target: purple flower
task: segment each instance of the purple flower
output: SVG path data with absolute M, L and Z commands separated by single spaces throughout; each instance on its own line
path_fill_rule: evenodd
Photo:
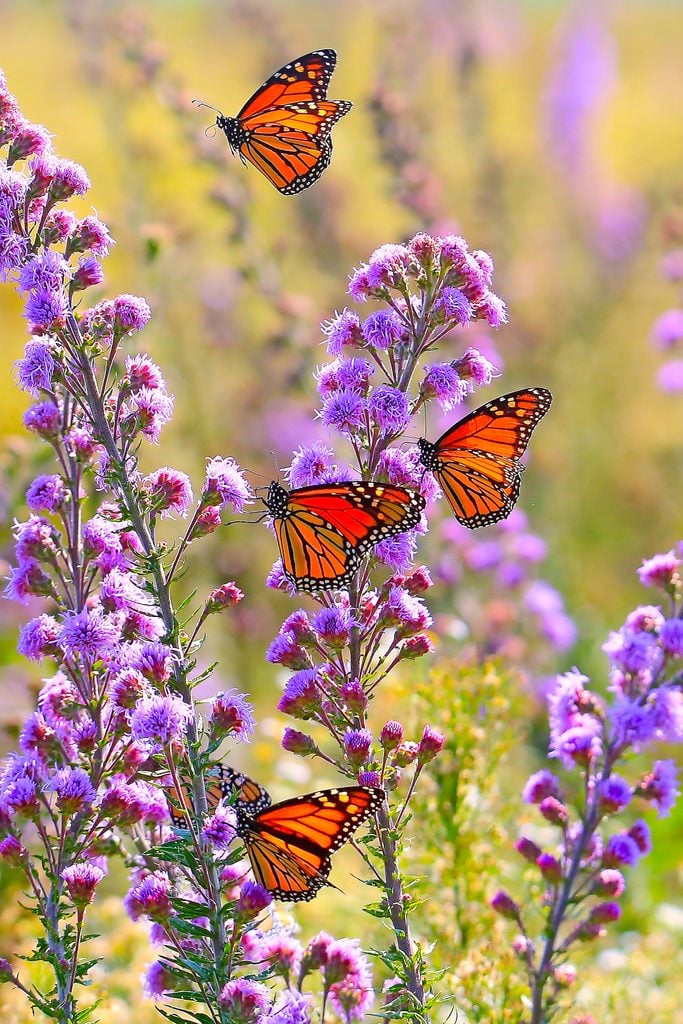
M 600 808 L 606 813 L 615 813 L 621 810 L 630 802 L 632 794 L 630 785 L 623 779 L 617 776 L 611 776 L 599 784 L 599 800 Z
M 294 454 L 291 466 L 285 472 L 285 476 L 292 489 L 321 483 L 334 482 L 337 477 L 337 470 L 333 463 L 334 455 L 333 449 L 319 442 L 309 445 L 300 447 Z
M 562 868 L 560 862 L 551 854 L 546 852 L 542 852 L 537 859 L 536 863 L 541 873 L 546 880 L 554 884 L 560 883 L 562 877 Z
M 553 737 L 549 753 L 549 757 L 556 757 L 560 759 L 565 768 L 570 769 L 577 764 L 585 766 L 589 766 L 599 758 L 602 752 L 602 727 L 598 720 L 588 715 L 578 716 L 575 725 Z
M 105 876 L 105 871 L 93 864 L 86 861 L 63 869 L 61 876 L 73 902 L 78 908 L 83 908 L 93 901 L 96 888 Z
M 362 334 L 367 344 L 381 351 L 387 351 L 396 345 L 406 340 L 406 331 L 404 323 L 393 309 L 378 311 L 369 315 L 362 325 Z
M 284 713 L 304 720 L 313 717 L 320 707 L 322 695 L 317 684 L 319 670 L 315 669 L 311 670 L 306 669 L 297 672 L 289 678 L 285 686 L 282 697 L 278 703 L 278 710 Z
M 489 902 L 491 907 L 499 914 L 504 917 L 513 920 L 518 920 L 520 913 L 518 904 L 503 890 L 499 890 L 494 895 Z
M 27 300 L 25 308 L 25 315 L 28 321 L 31 331 L 38 334 L 47 333 L 63 324 L 68 307 L 65 295 L 61 289 L 54 289 L 42 286 L 31 292 Z
M 136 585 L 132 576 L 119 568 L 115 568 L 104 577 L 101 584 L 100 593 L 101 604 L 105 611 L 112 612 L 121 610 L 126 611 L 131 609 L 137 604 L 144 602 L 144 596 Z
M 71 815 L 91 808 L 97 796 L 96 791 L 87 772 L 81 768 L 72 768 L 68 767 L 55 772 L 46 785 L 46 789 L 54 791 L 57 796 L 57 805 L 63 813 Z
M 151 317 L 151 311 L 148 304 L 144 298 L 127 294 L 121 294 L 113 301 L 113 308 L 115 329 L 118 333 L 129 334 L 135 331 L 139 331 L 144 327 Z
M 425 377 L 421 386 L 421 393 L 426 398 L 437 400 L 444 411 L 450 411 L 462 402 L 469 392 L 467 384 L 459 375 L 451 363 L 438 363 L 425 366 Z
M 650 829 L 646 822 L 641 819 L 636 821 L 628 830 L 628 834 L 634 841 L 641 855 L 645 855 L 652 851 L 652 843 Z
M 443 747 L 445 742 L 445 737 L 441 732 L 429 725 L 424 725 L 423 733 L 418 745 L 418 764 L 424 764 L 433 759 L 439 754 Z
M 237 979 L 226 984 L 222 989 L 218 997 L 218 1005 L 227 1012 L 230 1020 L 234 1024 L 259 1024 L 270 1010 L 270 994 L 268 989 L 264 984 L 243 979 Z
M 443 287 L 433 305 L 433 311 L 437 321 L 460 325 L 467 324 L 472 314 L 472 305 L 466 296 L 460 289 L 452 287 Z
M 16 160 L 22 160 L 33 155 L 39 155 L 51 149 L 51 135 L 44 126 L 30 122 L 21 118 L 15 129 L 11 144 L 9 148 L 7 159 L 7 166 L 11 166 Z
M 35 512 L 55 512 L 63 506 L 67 496 L 67 489 L 62 477 L 56 474 L 45 474 L 37 477 L 29 487 L 26 493 L 26 501 L 29 508 Z
M 93 255 L 88 255 L 80 258 L 77 267 L 73 273 L 72 288 L 76 291 L 99 285 L 104 279 L 104 273 L 98 259 Z
M 121 542 L 119 534 L 119 529 L 116 524 L 100 515 L 96 515 L 83 525 L 82 535 L 84 552 L 87 557 L 97 559 L 100 568 L 106 567 L 107 572 L 123 563 Z
M 668 815 L 675 803 L 678 795 L 677 782 L 677 767 L 675 762 L 671 760 L 658 760 L 654 764 L 651 772 L 642 777 L 637 788 L 637 793 L 652 802 L 657 809 L 659 818 Z
M 202 497 L 202 503 L 215 505 L 220 504 L 224 506 L 231 505 L 236 513 L 241 513 L 244 509 L 245 505 L 250 503 L 253 499 L 251 490 L 234 459 L 230 458 L 215 457 L 207 460 L 206 477 Z
M 58 642 L 60 628 L 55 618 L 45 613 L 23 625 L 17 647 L 19 653 L 33 661 L 38 661 L 47 656 L 56 656 L 60 653 Z
M 18 867 L 27 854 L 27 850 L 22 845 L 13 835 L 9 835 L 0 842 L 0 860 Z
M 576 723 L 586 709 L 588 699 L 591 695 L 584 685 L 590 680 L 575 669 L 557 677 L 555 688 L 548 694 L 549 720 L 552 734 L 560 734 Z
M 369 759 L 372 747 L 373 736 L 369 729 L 351 729 L 347 730 L 344 736 L 344 748 L 346 757 L 350 765 L 357 769 L 363 766 Z
M 664 625 L 665 621 L 664 617 L 660 608 L 656 606 L 647 605 L 638 607 L 627 616 L 624 628 L 632 632 L 648 632 L 658 634 Z
M 269 1024 L 311 1024 L 312 1017 L 310 999 L 296 989 L 289 989 L 281 995 L 266 1019 Z
M 23 420 L 24 426 L 29 430 L 34 431 L 44 438 L 49 439 L 54 437 L 58 434 L 61 424 L 61 411 L 54 401 L 49 400 L 32 406 L 24 413 Z
M 593 886 L 593 892 L 597 895 L 617 897 L 621 896 L 625 890 L 625 882 L 624 877 L 620 871 L 612 868 L 606 868 L 600 872 Z
M 310 736 L 287 726 L 284 730 L 281 745 L 283 749 L 295 754 L 302 756 L 306 756 L 314 754 L 318 749 L 314 741 Z
M 669 742 L 680 742 L 683 738 L 683 694 L 678 687 L 660 686 L 656 690 L 649 703 L 651 718 L 657 738 Z
M 644 586 L 650 586 L 669 591 L 679 582 L 681 561 L 675 554 L 673 550 L 663 554 L 658 554 L 643 562 L 641 568 L 637 570 L 640 581 Z
M 235 908 L 236 919 L 243 921 L 251 920 L 255 917 L 272 902 L 272 894 L 259 883 L 247 879 L 241 886 L 239 899 Z
M 23 358 L 16 363 L 16 369 L 20 387 L 36 397 L 41 390 L 51 391 L 53 378 L 55 370 L 55 362 L 52 347 L 49 341 L 37 338 L 33 338 L 26 344 Z
M 668 349 L 683 341 L 683 309 L 676 308 L 669 310 L 660 316 L 652 328 L 652 339 L 654 344 L 661 349 Z
M 139 354 L 126 357 L 125 366 L 126 371 L 122 383 L 122 388 L 134 393 L 144 388 L 152 390 L 160 389 L 165 391 L 165 383 L 160 368 L 146 354 Z
M 90 181 L 82 166 L 72 161 L 66 160 L 58 160 L 54 169 L 50 191 L 51 198 L 58 201 L 67 199 L 74 195 L 83 195 L 90 187 Z
M 608 867 L 618 867 L 624 865 L 628 866 L 632 865 L 639 859 L 640 851 L 636 841 L 628 834 L 622 832 L 611 836 L 603 855 L 603 863 Z
M 124 418 L 124 425 L 135 431 L 140 430 L 144 436 L 154 443 L 158 443 L 162 427 L 171 420 L 173 411 L 174 397 L 159 389 L 142 388 L 130 398 L 131 411 L 128 416 Z
M 189 508 L 193 501 L 193 495 L 190 481 L 186 473 L 167 467 L 163 467 L 146 476 L 144 485 L 149 495 L 152 506 L 155 511 L 160 512 L 162 519 L 175 514 L 183 517 L 187 516 Z
M 10 600 L 16 601 L 26 605 L 32 596 L 54 596 L 55 592 L 50 576 L 45 572 L 34 558 L 29 557 L 22 559 L 18 566 L 12 569 L 8 582 L 3 592 L 3 596 Z
M 219 805 L 213 814 L 207 821 L 201 833 L 203 839 L 215 848 L 219 850 L 227 849 L 236 837 L 237 818 L 234 809 L 228 806 Z
M 382 609 L 382 619 L 387 625 L 397 625 L 402 636 L 407 636 L 427 629 L 432 624 L 432 619 L 423 602 L 417 597 L 410 594 L 402 587 L 396 586 L 391 588 Z
M 386 385 L 382 385 L 375 389 L 370 397 L 368 405 L 370 416 L 378 425 L 382 434 L 400 433 L 406 426 L 410 419 L 409 403 L 406 394 L 398 389 Z
M 143 676 L 155 685 L 159 685 L 166 682 L 170 677 L 173 667 L 172 650 L 164 644 L 157 642 L 151 642 L 143 645 L 135 660 L 135 667 L 141 672 Z
M 401 286 L 404 282 L 407 273 L 414 269 L 415 263 L 414 258 L 407 246 L 400 244 L 388 243 L 379 247 L 371 254 L 366 269 L 367 283 L 370 289 L 379 290 L 389 287 Z
M 124 905 L 127 912 L 133 921 L 138 920 L 143 915 L 149 917 L 153 921 L 163 923 L 167 921 L 174 913 L 171 902 L 171 883 L 167 875 L 161 872 L 155 872 L 149 874 L 140 882 L 130 890 L 124 899 Z
M 325 401 L 320 415 L 325 426 L 334 428 L 342 433 L 351 433 L 363 427 L 365 423 L 367 405 L 365 399 L 355 392 L 339 390 Z
M 145 996 L 149 999 L 157 1000 L 169 995 L 172 993 L 177 984 L 177 978 L 169 969 L 166 962 L 154 961 L 147 969 L 143 977 L 143 989 Z
M 350 608 L 343 605 L 341 606 L 333 606 L 322 610 L 312 617 L 311 625 L 321 642 L 340 650 L 349 642 L 351 631 L 355 623 Z
M 120 640 L 120 629 L 116 621 L 107 615 L 99 608 L 93 609 L 84 608 L 81 612 L 65 612 L 59 634 L 59 641 L 66 655 L 72 658 L 79 655 L 86 661 L 95 661 L 111 653 L 111 649 Z
M 396 749 L 400 744 L 403 739 L 404 731 L 401 723 L 394 720 L 390 720 L 385 723 L 382 729 L 379 737 L 380 743 L 384 750 L 388 751 Z
M 266 660 L 271 663 L 278 664 L 291 669 L 297 670 L 311 667 L 308 653 L 298 642 L 294 634 L 282 628 L 280 632 L 271 643 L 266 653 Z
M 617 632 L 612 632 L 608 640 L 602 648 L 608 656 L 611 663 L 627 674 L 639 676 L 644 686 L 650 686 L 662 665 L 662 652 L 656 639 L 652 634 L 645 632 L 632 632 L 625 630 Z
M 542 769 L 531 775 L 524 787 L 522 797 L 525 802 L 533 804 L 539 804 L 549 796 L 559 796 L 559 783 L 557 778 L 547 769 Z
M 47 251 L 28 260 L 21 270 L 18 276 L 18 282 L 19 290 L 25 293 L 41 288 L 52 290 L 58 290 L 62 287 L 64 280 L 70 277 L 70 268 L 64 257 L 55 252 Z
M 611 732 L 611 740 L 621 749 L 631 746 L 636 750 L 653 738 L 656 726 L 651 708 L 637 701 L 625 699 L 616 701 L 610 710 Z
M 329 354 L 333 356 L 340 356 L 344 346 L 358 347 L 363 344 L 363 338 L 360 327 L 359 315 L 345 307 L 341 313 L 336 312 L 334 317 L 321 325 L 323 333 L 327 336 L 327 346 Z
M 376 369 L 366 360 L 359 357 L 349 359 L 343 360 L 338 366 L 336 374 L 338 384 L 341 389 L 356 391 L 361 394 L 366 394 L 370 386 L 371 379 Z
M 208 724 L 213 737 L 232 735 L 238 742 L 248 742 L 255 726 L 253 708 L 244 695 L 233 688 L 225 692 L 218 692 L 213 700 Z
M 473 347 L 468 347 L 460 358 L 454 362 L 453 366 L 461 378 L 469 382 L 472 388 L 488 385 L 497 374 L 497 370 L 494 364 L 477 349 Z
M 408 531 L 404 533 L 395 535 L 377 543 L 374 547 L 373 555 L 386 565 L 395 573 L 402 573 L 407 571 L 415 556 L 417 545 L 417 531 Z
M 662 364 L 659 369 L 657 375 L 657 380 L 659 388 L 666 393 L 677 393 L 683 390 L 683 359 L 670 360 Z
M 77 222 L 69 237 L 68 248 L 69 253 L 78 252 L 89 250 L 98 256 L 105 257 L 114 243 L 106 225 L 95 216 L 89 215 Z
M 190 706 L 179 697 L 155 694 L 148 697 L 142 697 L 133 710 L 130 721 L 131 732 L 136 739 L 146 739 L 165 745 L 182 739 L 188 727 L 192 714 Z

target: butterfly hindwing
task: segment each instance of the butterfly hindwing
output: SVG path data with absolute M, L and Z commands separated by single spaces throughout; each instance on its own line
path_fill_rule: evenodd
M 477 528 L 507 517 L 513 509 L 519 495 L 522 467 L 520 460 L 526 449 L 533 431 L 550 407 L 553 397 L 547 389 L 531 388 L 506 394 L 483 405 L 450 428 L 434 444 L 421 438 L 419 444 L 421 461 L 426 468 L 434 473 L 458 521 L 470 528 Z
M 418 493 L 394 485 L 359 481 L 302 487 L 288 492 L 277 483 L 271 485 L 266 503 L 273 520 L 284 572 L 288 580 L 298 589 L 314 593 L 348 586 L 358 566 L 358 559 L 380 541 L 413 528 L 419 523 L 425 504 L 424 498 Z

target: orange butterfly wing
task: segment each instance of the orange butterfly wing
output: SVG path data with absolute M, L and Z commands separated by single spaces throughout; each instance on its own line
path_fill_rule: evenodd
M 244 840 L 255 877 L 278 899 L 295 900 L 310 900 L 326 882 L 331 868 L 331 856 L 375 810 L 384 799 L 384 791 L 378 788 L 354 786 L 317 792 L 276 804 L 252 817 L 247 814 L 238 806 L 238 833 Z
M 244 160 L 251 162 L 282 194 L 294 194 L 308 187 L 316 181 L 330 163 L 332 148 L 330 133 L 332 126 L 351 109 L 351 102 L 328 100 L 325 93 L 336 64 L 336 52 L 328 49 L 307 54 L 276 71 L 247 102 L 236 118 L 219 117 L 217 123 L 225 132 L 231 147 Z
M 509 393 L 483 405 L 449 429 L 433 445 L 421 438 L 419 445 L 423 464 L 435 474 L 458 521 L 470 528 L 477 528 L 507 517 L 517 502 L 523 468 L 519 460 L 526 450 L 533 431 L 550 407 L 553 397 L 547 389 L 533 388 Z
M 285 574 L 297 589 L 314 592 L 347 586 L 356 570 L 359 557 L 383 539 L 411 529 L 419 523 L 426 502 L 421 495 L 401 487 L 370 482 L 352 481 L 345 483 L 310 486 L 287 492 L 277 484 L 271 484 L 267 504 L 272 516 Z

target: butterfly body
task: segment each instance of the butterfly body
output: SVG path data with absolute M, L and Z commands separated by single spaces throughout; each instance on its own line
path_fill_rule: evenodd
M 424 468 L 435 475 L 458 521 L 469 528 L 484 526 L 508 517 L 518 499 L 523 466 L 520 460 L 527 448 L 532 432 L 549 409 L 552 401 L 552 394 L 544 388 L 530 388 L 506 394 L 480 407 L 450 428 L 435 443 L 422 438 L 418 442 L 420 460 Z
M 378 542 L 415 527 L 419 523 L 426 500 L 419 494 L 401 487 L 362 481 L 349 481 L 339 483 L 315 485 L 288 491 L 275 481 L 271 484 L 265 504 L 271 516 L 286 578 L 298 589 L 311 593 L 347 587 L 353 579 L 361 557 Z
M 334 50 L 324 49 L 306 54 L 279 69 L 256 91 L 234 118 L 220 113 L 215 123 L 224 133 L 232 152 L 239 155 L 243 163 L 250 162 L 283 194 L 296 194 L 316 182 L 330 163 L 332 151 L 331 128 L 353 107 L 349 101 L 328 100 L 326 93 L 337 58 Z

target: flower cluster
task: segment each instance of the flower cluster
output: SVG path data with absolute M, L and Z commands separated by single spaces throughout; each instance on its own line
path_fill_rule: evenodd
M 533 1000 L 532 1022 L 541 1021 L 569 976 L 566 958 L 572 945 L 604 936 L 606 925 L 620 918 L 619 899 L 625 891 L 624 870 L 651 851 L 650 829 L 641 818 L 617 825 L 614 816 L 631 813 L 631 806 L 639 800 L 651 804 L 660 816 L 669 813 L 678 796 L 675 762 L 657 758 L 635 779 L 618 773 L 624 762 L 654 743 L 679 743 L 683 738 L 683 696 L 679 688 L 683 658 L 683 545 L 680 554 L 672 550 L 645 561 L 638 573 L 641 583 L 660 592 L 663 603 L 640 606 L 630 613 L 621 629 L 612 633 L 603 647 L 609 660 L 609 701 L 592 691 L 589 679 L 575 670 L 560 676 L 548 697 L 550 735 L 549 754 L 566 772 L 579 775 L 583 800 L 573 802 L 571 779 L 566 783 L 545 767 L 533 774 L 524 787 L 523 800 L 537 808 L 545 823 L 556 827 L 560 835 L 554 849 L 535 840 L 533 831 L 518 840 L 517 852 L 539 871 L 543 886 L 544 941 L 538 951 L 525 924 L 523 910 L 506 892 L 498 892 L 491 901 L 496 911 L 516 922 L 521 931 L 512 944 L 528 971 Z
M 205 778 L 219 742 L 248 740 L 254 724 L 250 703 L 235 690 L 215 696 L 201 730 L 192 697 L 199 630 L 206 618 L 238 603 L 243 595 L 233 582 L 213 590 L 197 615 L 194 632 L 181 635 L 170 587 L 188 544 L 220 526 L 222 507 L 241 512 L 252 493 L 233 458 L 209 459 L 197 502 L 188 476 L 167 466 L 142 476 L 136 454 L 142 441 L 157 441 L 174 408 L 160 369 L 146 354 L 125 352 L 129 337 L 142 329 L 152 315 L 146 301 L 130 294 L 74 308 L 74 295 L 102 283 L 101 260 L 113 242 L 105 225 L 92 215 L 78 220 L 64 205 L 90 188 L 87 176 L 79 165 L 54 157 L 46 130 L 25 121 L 0 74 L 0 142 L 8 156 L 0 171 L 0 276 L 17 284 L 32 337 L 16 367 L 19 386 L 35 400 L 24 416 L 25 426 L 52 446 L 56 471 L 38 476 L 26 489 L 27 516 L 15 524 L 16 558 L 4 595 L 25 605 L 32 598 L 47 600 L 41 613 L 21 626 L 18 648 L 29 660 L 53 665 L 38 694 L 37 706 L 20 731 L 19 750 L 7 759 L 0 774 L 0 857 L 22 870 L 45 934 L 39 954 L 53 967 L 58 985 L 50 997 L 26 989 L 11 971 L 6 977 L 25 992 L 38 1012 L 65 1019 L 78 1015 L 74 986 L 90 968 L 78 965 L 84 917 L 114 853 L 130 858 L 134 882 L 126 904 L 132 916 L 146 916 L 173 942 L 191 976 L 193 947 L 184 945 L 187 933 L 173 928 L 190 899 L 207 905 L 208 936 L 199 952 L 216 963 L 214 998 L 232 976 L 222 952 L 227 942 L 223 906 L 235 881 L 219 879 L 218 859 L 235 859 L 236 820 L 231 807 L 208 807 Z M 158 864 L 149 853 L 143 865 L 127 851 L 126 837 L 133 835 L 138 852 L 171 839 L 169 801 L 193 852 L 181 856 L 183 872 L 171 858 Z M 271 899 L 247 880 L 234 900 L 235 920 L 251 921 Z M 156 518 L 186 516 L 189 524 L 171 554 L 157 547 L 154 536 Z M 197 884 L 188 894 L 188 874 Z
M 475 658 L 501 655 L 520 666 L 539 684 L 543 681 L 543 671 L 551 657 L 570 650 L 576 638 L 575 626 L 567 614 L 561 594 L 539 575 L 539 569 L 546 556 L 547 547 L 541 537 L 531 531 L 525 513 L 515 508 L 507 519 L 493 526 L 483 536 L 468 530 L 448 516 L 439 526 L 440 534 L 448 543 L 441 546 L 433 568 L 435 580 L 446 586 L 447 601 L 435 616 L 439 634 L 467 640 Z
M 347 307 L 322 326 L 331 360 L 318 369 L 315 376 L 320 405 L 317 415 L 331 436 L 337 435 L 353 452 L 352 469 L 339 461 L 331 444 L 318 443 L 298 448 L 285 475 L 293 487 L 347 480 L 353 476 L 413 489 L 431 503 L 441 494 L 435 480 L 420 461 L 419 448 L 401 440 L 420 409 L 435 401 L 445 413 L 456 409 L 479 387 L 490 383 L 497 369 L 481 351 L 466 343 L 468 324 L 480 321 L 495 328 L 506 321 L 505 305 L 491 289 L 493 262 L 486 252 L 470 251 L 465 240 L 453 234 L 438 238 L 419 233 L 405 245 L 387 244 L 375 251 L 351 276 L 348 292 L 357 303 L 375 299 L 379 306 L 364 317 Z M 406 793 L 391 813 L 392 828 L 399 829 L 423 766 L 438 755 L 445 739 L 428 724 L 417 741 L 405 739 L 403 724 L 392 720 L 371 729 L 368 716 L 381 685 L 396 667 L 433 651 L 432 618 L 423 598 L 433 583 L 426 567 L 413 565 L 419 537 L 428 530 L 425 517 L 415 528 L 382 540 L 364 560 L 348 591 L 318 594 L 319 611 L 298 610 L 288 616 L 268 651 L 267 660 L 290 671 L 278 707 L 282 713 L 315 727 L 316 736 L 292 727 L 285 728 L 282 747 L 301 756 L 318 756 L 361 784 L 397 791 L 406 769 L 411 768 Z M 403 955 L 401 984 L 417 1005 L 425 1006 L 425 989 L 418 956 L 409 936 L 404 899 L 387 881 L 387 911 Z M 398 844 L 390 831 L 390 818 L 383 809 L 378 815 L 382 870 L 395 880 Z M 425 362 L 427 355 L 445 341 L 461 342 L 460 353 L 449 360 Z M 278 562 L 269 576 L 269 586 L 291 591 Z M 333 754 L 317 735 L 327 733 L 336 749 Z
M 659 316 L 652 328 L 651 339 L 653 346 L 667 357 L 658 370 L 657 379 L 660 389 L 666 393 L 677 393 L 683 391 L 683 296 L 679 293 L 683 279 L 683 249 L 678 248 L 672 250 L 665 255 L 661 264 L 661 270 L 664 277 L 679 289 L 678 303 Z

